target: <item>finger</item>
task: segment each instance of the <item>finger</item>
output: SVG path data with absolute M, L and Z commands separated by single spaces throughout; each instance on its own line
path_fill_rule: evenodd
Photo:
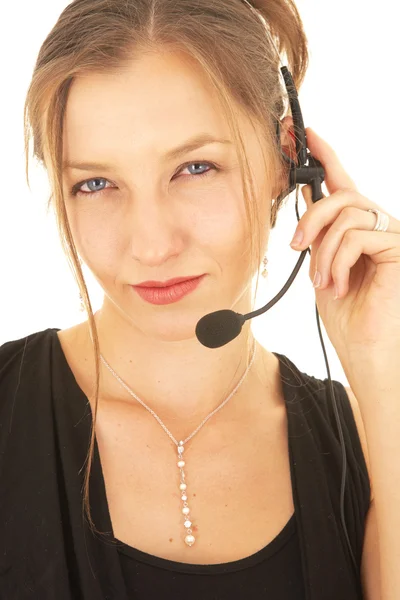
M 363 253 L 368 256 L 376 266 L 383 263 L 390 263 L 395 271 L 400 269 L 400 238 L 399 234 L 382 232 L 367 232 L 359 230 L 351 229 L 345 233 L 341 244 L 332 263 L 331 273 L 337 289 L 340 298 L 348 292 L 349 284 L 350 270 L 357 262 Z
M 307 207 L 309 207 L 313 206 L 314 202 L 312 200 L 312 186 L 309 184 L 302 186 L 301 190 L 303 197 L 307 205 Z M 322 198 L 326 198 L 327 197 L 323 192 L 322 194 Z
M 311 199 L 311 187 L 308 185 L 302 188 L 302 193 L 307 205 L 307 210 L 301 217 L 296 228 L 296 233 L 300 230 L 304 233 L 302 243 L 298 246 L 299 250 L 306 248 L 315 240 L 319 232 L 325 227 L 332 224 L 334 230 L 340 230 L 342 234 L 346 229 L 353 228 L 373 231 L 377 221 L 376 215 L 368 210 L 375 209 L 389 216 L 388 233 L 400 233 L 400 221 L 391 215 L 387 214 L 380 206 L 361 194 L 357 191 L 340 190 L 327 197 L 323 197 L 319 202 L 313 203 Z
M 332 147 L 311 128 L 306 128 L 307 145 L 313 157 L 320 161 L 325 171 L 325 184 L 328 190 L 329 195 L 341 189 L 349 189 L 357 191 L 356 184 L 344 168 Z
M 348 230 L 352 229 L 361 231 L 372 232 L 376 221 L 376 216 L 366 210 L 349 205 L 339 212 L 338 216 L 333 217 L 333 221 L 331 225 L 326 231 L 315 255 L 316 259 L 312 267 L 313 270 L 317 269 L 321 275 L 321 282 L 319 288 L 323 289 L 330 283 L 331 275 L 331 268 L 335 257 L 343 241 L 344 237 Z M 400 235 L 399 237 L 399 245 L 400 243 Z M 400 227 L 398 231 L 400 234 Z

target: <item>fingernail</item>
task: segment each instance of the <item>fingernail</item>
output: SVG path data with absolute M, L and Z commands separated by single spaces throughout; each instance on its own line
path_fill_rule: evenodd
M 303 232 L 300 230 L 296 232 L 290 244 L 291 246 L 295 246 L 300 245 L 303 239 Z
M 315 274 L 314 278 L 313 283 L 314 288 L 316 288 L 320 286 L 321 282 L 321 275 L 319 271 L 316 271 Z

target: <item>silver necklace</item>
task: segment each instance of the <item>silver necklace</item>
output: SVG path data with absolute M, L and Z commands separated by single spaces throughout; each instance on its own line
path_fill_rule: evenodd
M 101 354 L 100 355 L 101 359 L 105 365 L 111 372 L 125 389 L 145 408 L 152 414 L 177 447 L 178 457 L 177 465 L 180 471 L 180 482 L 179 487 L 181 495 L 182 505 L 183 523 L 185 535 L 184 540 L 188 546 L 192 546 L 196 540 L 193 534 L 191 516 L 189 518 L 190 510 L 187 500 L 187 487 L 184 469 L 186 463 L 183 459 L 184 446 L 216 412 L 220 410 L 230 399 L 236 392 L 246 377 L 254 361 L 256 350 L 256 341 L 254 338 L 252 357 L 250 362 L 244 374 L 241 378 L 239 382 L 231 393 L 216 409 L 211 412 L 193 432 L 192 434 L 182 441 L 177 441 L 153 410 L 148 407 L 121 379 L 113 370 Z

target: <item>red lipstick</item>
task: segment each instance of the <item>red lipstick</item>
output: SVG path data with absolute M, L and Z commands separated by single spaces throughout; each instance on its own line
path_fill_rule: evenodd
M 198 276 L 187 276 L 185 277 L 179 277 L 168 280 L 164 282 L 160 281 L 152 281 L 154 280 L 145 281 L 135 285 L 134 287 L 151 287 L 155 288 L 170 286 L 184 281 L 188 281 L 200 277 Z
M 161 305 L 173 303 L 178 301 L 196 289 L 201 282 L 205 278 L 205 274 L 201 275 L 202 276 L 193 277 L 189 279 L 184 277 L 176 278 L 163 282 L 157 282 L 149 281 L 143 282 L 139 285 L 132 286 L 132 290 L 133 288 L 143 300 L 156 305 Z

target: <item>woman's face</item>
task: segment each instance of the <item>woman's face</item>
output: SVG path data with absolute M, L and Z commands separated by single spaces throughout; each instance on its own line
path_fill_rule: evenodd
M 68 216 L 78 252 L 105 292 L 103 310 L 119 311 L 144 334 L 169 339 L 193 336 L 196 323 L 206 313 L 225 308 L 239 309 L 251 296 L 249 238 L 237 156 L 216 97 L 199 70 L 186 56 L 150 53 L 132 61 L 130 67 L 112 75 L 96 74 L 76 79 L 72 85 L 66 111 L 64 135 L 64 163 L 85 163 L 86 167 L 80 169 L 65 165 L 63 185 Z M 159 280 L 207 274 L 197 289 L 177 302 L 160 306 L 146 302 L 130 286 L 148 280 Z M 238 115 L 260 201 L 260 222 L 264 224 L 261 239 L 267 242 L 271 195 L 269 183 L 265 179 L 261 150 L 255 133 L 248 119 Z M 173 156 L 172 150 L 195 138 L 201 136 L 229 141 L 209 143 Z M 101 167 L 91 167 L 86 163 L 101 163 Z

